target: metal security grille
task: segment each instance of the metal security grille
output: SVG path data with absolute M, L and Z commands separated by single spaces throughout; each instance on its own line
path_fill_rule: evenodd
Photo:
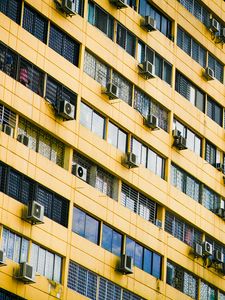
M 202 233 L 192 226 L 186 223 L 182 220 L 178 218 L 178 217 L 167 211 L 166 210 L 165 225 L 165 231 L 166 231 L 180 240 L 192 247 L 194 246 L 194 242 L 201 244 L 202 242 Z
M 113 72 L 112 80 L 115 85 L 119 88 L 119 98 L 123 100 L 130 105 L 132 105 L 132 84 L 125 78 L 118 73 L 114 71 Z
M 7 16 L 14 21 L 19 24 L 20 23 L 21 7 L 21 1 L 19 0 L 2 0 L 4 1 L 0 1 L 0 11 L 6 15 Z
M 17 69 L 18 55 L 16 54 L 4 45 L 0 43 L 0 70 L 1 70 L 13 78 L 16 78 L 17 73 Z
M 153 201 L 137 191 L 130 187 L 124 183 L 122 183 L 121 200 L 121 204 L 128 208 L 150 222 L 155 223 L 157 212 L 157 206 L 156 202 Z
M 102 168 L 98 167 L 97 168 L 97 172 L 95 186 L 98 190 L 107 195 L 110 197 L 112 197 L 113 187 L 114 176 L 103 170 Z
M 211 244 L 213 248 L 213 251 L 217 250 L 223 253 L 224 255 L 224 263 L 225 261 L 225 246 L 220 243 L 217 241 L 216 241 L 210 237 L 206 235 L 205 240 Z
M 0 299 L 3 300 L 25 300 L 25 299 L 20 297 L 5 290 L 0 288 Z
M 68 284 L 67 282 L 68 287 L 77 292 L 88 297 L 89 299 L 94 300 L 145 300 L 138 296 L 127 290 L 123 289 L 119 286 L 108 280 L 94 273 L 72 261 L 70 261 L 69 265 L 68 280 Z
M 6 107 L 4 105 L 0 104 L 0 124 L 6 124 L 13 128 L 14 129 L 15 129 L 16 121 L 16 114 L 12 111 Z

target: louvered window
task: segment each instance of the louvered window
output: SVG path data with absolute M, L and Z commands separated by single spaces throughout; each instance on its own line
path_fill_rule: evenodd
M 119 98 L 123 100 L 130 105 L 132 105 L 132 92 L 133 86 L 131 82 L 130 82 L 124 77 L 115 71 L 113 71 L 112 80 L 114 84 L 118 87 L 119 93 Z
M 17 74 L 17 67 L 18 59 L 18 55 L 12 51 L 7 47 L 4 44 L 0 43 L 0 70 L 15 79 Z
M 140 215 L 140 216 L 153 223 L 155 223 L 157 210 L 157 204 L 153 201 L 138 192 L 124 183 L 122 183 L 121 200 L 122 205 L 128 208 L 134 212 Z
M 126 50 L 126 52 L 127 52 L 134 57 L 135 56 L 136 42 L 136 37 L 129 31 L 124 27 L 121 25 L 117 23 L 117 37 L 116 41 L 120 46 Z
M 12 111 L 2 104 L 0 102 L 0 125 L 6 125 L 4 124 L 8 125 L 15 130 L 16 122 L 16 114 Z
M 210 54 L 208 54 L 208 66 L 214 71 L 214 75 L 216 79 L 217 79 L 221 82 L 223 83 L 223 75 L 224 65 L 221 63 L 215 58 Z
M 215 146 L 209 142 L 207 141 L 206 140 L 205 153 L 205 160 L 211 164 L 211 165 L 215 166 L 215 165 L 217 161 L 216 162 L 217 155 L 217 151 L 216 146 Z
M 221 126 L 222 126 L 223 118 L 223 108 L 212 99 L 208 96 L 207 99 L 207 115 L 214 121 Z
M 209 284 L 203 281 L 201 281 L 200 288 L 200 300 L 215 300 L 217 299 L 216 292 L 215 288 L 213 287 Z
M 43 42 L 46 43 L 47 37 L 47 31 L 48 21 L 37 12 L 30 7 L 26 4 L 24 5 L 23 20 L 23 28 L 30 32 L 33 35 Z
M 25 299 L 18 296 L 9 292 L 10 291 L 3 290 L 5 289 L 0 288 L 0 299 L 3 300 L 25 300 Z
M 220 199 L 220 196 L 215 192 L 209 188 L 205 186 L 204 185 L 203 190 L 202 203 L 207 209 L 212 210 L 216 209 Z
M 50 29 L 49 43 L 49 47 L 50 47 L 69 61 L 76 66 L 78 66 L 79 54 L 79 43 L 74 40 L 65 33 L 60 29 L 54 25 L 51 24 Z
M 14 21 L 19 24 L 20 23 L 21 9 L 21 1 L 19 0 L 1 0 L 0 3 L 0 11 Z

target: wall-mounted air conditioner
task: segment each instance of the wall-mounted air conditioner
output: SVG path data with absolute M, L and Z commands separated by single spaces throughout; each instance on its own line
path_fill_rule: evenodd
M 179 137 L 174 137 L 174 138 L 173 147 L 174 145 L 177 149 L 181 150 L 183 150 L 187 149 L 186 142 L 186 138 L 185 138 L 182 136 L 177 136 Z
M 216 163 L 215 168 L 216 166 L 216 169 L 224 173 L 225 169 L 225 168 L 224 164 L 220 163 Z
M 64 119 L 69 120 L 74 120 L 75 116 L 75 106 L 68 101 L 66 100 L 61 100 L 60 102 L 59 100 L 58 109 L 58 114 L 64 118 Z
M 44 206 L 39 203 L 35 201 L 29 201 L 28 204 L 27 211 L 24 218 L 28 223 L 29 221 L 32 225 L 37 224 L 41 224 L 45 222 L 43 222 L 44 216 Z
M 6 266 L 6 256 L 3 250 L 0 250 L 0 268 L 2 266 Z
M 26 146 L 28 146 L 29 142 L 29 137 L 28 137 L 24 134 L 20 134 L 17 136 L 17 140 Z
M 141 19 L 141 25 L 144 29 L 148 31 L 152 31 L 156 30 L 156 20 L 154 19 L 150 16 L 145 16 L 144 19 Z
M 119 97 L 119 90 L 118 86 L 112 83 L 113 82 L 108 82 L 106 86 L 107 87 L 102 89 L 102 93 L 106 94 L 106 96 L 107 94 L 110 100 L 114 99 L 118 99 Z
M 214 74 L 214 70 L 209 67 L 206 67 L 203 72 L 203 77 L 204 75 L 205 79 L 209 81 L 210 80 L 214 80 L 215 79 Z
M 13 137 L 14 129 L 10 126 L 7 124 L 1 124 L 1 126 L 0 127 L 3 132 L 12 137 Z
M 19 269 L 16 275 L 15 276 L 18 280 L 23 281 L 25 283 L 35 283 L 35 280 L 33 267 L 25 262 L 21 263 L 20 264 Z
M 122 158 L 122 164 L 128 168 L 134 168 L 139 166 L 138 162 L 137 161 L 137 157 L 134 153 L 130 152 L 127 152 Z
M 72 173 L 77 177 L 83 180 L 83 181 L 87 181 L 87 169 L 82 166 L 78 164 L 74 164 L 72 167 Z
M 123 8 L 127 8 L 128 7 L 128 3 L 127 0 L 110 0 L 110 3 L 117 7 L 119 9 Z
M 215 18 L 211 18 L 210 20 L 210 24 L 209 29 L 213 32 L 215 33 L 219 32 L 220 28 L 220 24 L 219 23 Z
M 223 263 L 224 261 L 224 255 L 221 251 L 217 250 L 214 250 L 213 255 L 213 261 L 217 263 Z
M 76 0 L 62 0 L 62 4 L 61 7 L 62 11 L 66 13 L 66 15 L 71 16 L 75 15 L 76 13 Z
M 210 243 L 206 241 L 202 243 L 202 248 L 203 256 L 211 256 L 213 253 L 213 247 L 211 243 L 210 245 Z
M 144 125 L 145 125 L 153 130 L 155 130 L 159 129 L 158 120 L 158 119 L 155 115 L 151 114 L 150 114 L 148 115 L 147 116 L 147 117 L 143 119 L 144 123 L 143 121 Z
M 146 79 L 148 79 L 156 77 L 155 72 L 155 67 L 152 63 L 148 61 L 144 61 L 144 62 L 138 65 L 139 69 L 139 74 Z
M 118 271 L 124 274 L 132 274 L 133 272 L 133 259 L 132 257 L 125 254 L 122 254 L 120 260 L 120 264 L 118 268 Z
M 195 257 L 202 257 L 203 256 L 203 252 L 202 245 L 197 243 L 194 243 L 194 249 L 193 250 Z

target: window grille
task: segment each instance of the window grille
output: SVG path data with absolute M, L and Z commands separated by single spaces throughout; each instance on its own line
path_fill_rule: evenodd
M 62 30 L 55 26 L 56 25 L 51 24 L 50 29 L 49 43 L 49 47 L 51 48 L 61 55 L 66 59 L 76 66 L 78 66 L 79 54 L 79 43 L 74 40 L 65 33 Z
M 219 300 L 225 300 L 225 293 L 223 293 L 219 291 Z
M 18 296 L 9 292 L 10 291 L 3 290 L 5 289 L 0 288 L 0 299 L 3 300 L 25 300 L 25 299 Z
M 92 300 L 122 300 L 145 300 L 129 291 L 124 289 L 105 278 L 98 275 L 83 267 L 72 261 L 69 262 L 68 282 L 67 284 L 69 288 L 85 296 L 86 296 Z
M 23 18 L 23 28 L 25 29 L 37 38 L 43 42 L 46 43 L 47 37 L 47 32 L 48 20 L 43 17 L 36 11 L 34 10 L 25 3 L 24 5 Z
M 136 213 L 140 215 L 140 216 L 153 223 L 155 223 L 157 212 L 157 204 L 137 191 L 130 187 L 124 183 L 122 183 L 121 200 L 121 204 Z
M 113 189 L 114 176 L 108 173 L 101 168 L 97 167 L 97 173 L 95 186 L 98 190 L 107 195 L 110 197 L 112 197 Z
M 224 264 L 225 262 L 225 245 L 224 245 L 210 237 L 206 234 L 205 239 L 205 241 L 209 242 L 212 246 L 213 247 L 213 251 L 217 250 L 223 253 L 224 255 Z
M 208 96 L 207 97 L 207 113 L 208 117 L 209 117 L 219 125 L 222 126 L 223 120 L 223 108 L 212 99 Z
M 132 105 L 132 84 L 126 79 L 121 75 L 115 71 L 113 71 L 112 80 L 115 85 L 119 88 L 119 98 L 125 101 L 127 104 Z
M 12 111 L 2 104 L 0 102 L 0 124 L 4 125 L 5 124 L 6 124 L 13 128 L 14 129 L 15 129 L 16 123 L 16 114 Z
M 200 300 L 212 300 L 217 299 L 216 295 L 216 291 L 214 287 L 213 287 L 207 283 L 203 281 L 201 281 L 200 288 Z
M 19 119 L 18 130 L 18 134 L 24 134 L 29 138 L 28 147 L 44 156 L 58 165 L 62 167 L 64 162 L 64 158 L 65 148 L 64 144 L 51 136 L 26 120 L 22 118 Z
M 1 43 L 0 44 L 0 70 L 1 70 L 11 77 L 15 79 L 17 74 L 17 67 L 18 59 L 18 55 L 12 51 L 7 47 Z
M 21 1 L 19 0 L 2 0 L 4 1 L 0 1 L 0 11 L 14 21 L 19 24 L 20 23 L 21 9 Z
M 196 243 L 201 244 L 202 242 L 202 238 L 203 234 L 198 230 L 192 226 L 188 224 L 173 214 L 167 211 L 166 210 L 165 225 L 165 231 L 169 233 L 180 240 L 192 247 L 193 247 L 195 242 Z
M 206 208 L 210 210 L 215 210 L 213 209 L 217 208 L 217 204 L 219 203 L 220 196 L 215 192 L 209 188 L 205 186 L 203 188 L 202 205 L 206 207 Z

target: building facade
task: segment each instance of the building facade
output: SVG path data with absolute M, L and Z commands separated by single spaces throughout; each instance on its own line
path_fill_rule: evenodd
M 221 0 L 62 0 L 0 0 L 0 250 L 0 299 L 42 299 L 151 300 L 172 299 L 225 300 L 225 89 L 224 82 L 225 2 Z

